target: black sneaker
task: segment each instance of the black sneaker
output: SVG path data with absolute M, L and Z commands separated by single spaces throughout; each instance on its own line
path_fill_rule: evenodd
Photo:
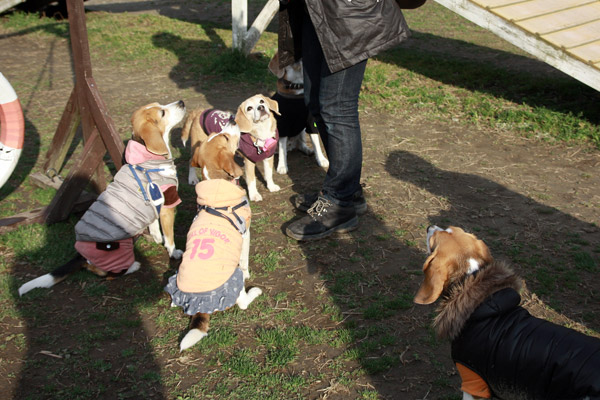
M 342 207 L 320 196 L 307 211 L 307 215 L 289 225 L 286 230 L 286 234 L 290 237 L 297 240 L 314 240 L 324 238 L 336 232 L 348 232 L 354 230 L 358 225 L 358 217 L 354 206 Z
M 320 193 L 313 193 L 311 194 L 298 194 L 292 197 L 292 201 L 295 208 L 303 212 L 307 212 L 310 207 L 314 204 L 319 197 Z M 356 214 L 361 215 L 365 214 L 367 210 L 367 203 L 362 190 L 359 190 L 354 194 L 352 199 Z

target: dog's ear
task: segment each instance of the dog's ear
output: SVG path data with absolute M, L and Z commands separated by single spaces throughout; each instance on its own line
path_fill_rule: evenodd
M 227 151 L 220 151 L 217 157 L 217 162 L 220 168 L 224 171 L 231 177 L 236 179 L 243 175 L 243 171 L 241 167 L 236 163 L 232 154 Z
M 436 301 L 442 293 L 445 283 L 448 278 L 447 260 L 443 257 L 438 257 L 437 248 L 426 260 L 424 264 L 423 269 L 425 276 L 423 281 L 417 293 L 414 298 L 414 302 L 418 304 L 430 304 Z
M 247 117 L 245 107 L 246 102 L 243 102 L 238 108 L 235 118 L 236 124 L 238 125 L 241 132 L 250 132 L 252 129 L 253 124 L 252 120 Z
M 279 68 L 279 61 L 278 52 L 276 52 L 272 59 L 270 61 L 268 65 L 268 69 L 279 79 L 283 78 L 285 72 L 284 70 Z
M 162 134 L 163 134 L 162 130 L 158 127 L 159 120 L 154 117 L 155 110 L 146 109 L 139 113 L 136 112 L 132 117 L 132 123 L 134 135 L 134 138 L 141 139 L 148 151 L 154 154 L 166 156 L 169 152 L 165 142 L 164 142 Z
M 270 98 L 266 97 L 263 96 L 263 97 L 267 104 L 270 110 L 278 115 L 282 115 L 279 112 L 278 102 Z

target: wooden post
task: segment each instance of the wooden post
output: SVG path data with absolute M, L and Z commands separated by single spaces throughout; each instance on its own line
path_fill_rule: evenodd
M 72 97 L 77 107 L 70 107 L 70 101 L 67 105 L 55 136 L 68 138 L 70 134 L 64 131 L 73 129 L 74 117 L 73 109 L 78 110 L 85 143 L 84 149 L 55 196 L 52 202 L 44 211 L 44 222 L 51 223 L 61 221 L 68 217 L 75 203 L 95 173 L 97 177 L 97 189 L 104 190 L 106 186 L 102 160 L 107 150 L 117 169 L 121 168 L 124 150 L 124 146 L 97 88 L 95 81 L 92 76 L 92 68 L 85 19 L 85 13 L 82 0 L 67 0 L 67 8 L 69 16 L 69 25 L 75 73 L 75 88 Z M 69 145 L 68 140 L 64 140 L 62 146 Z
M 248 21 L 247 8 L 247 0 L 232 0 L 232 48 L 242 51 L 244 44 L 244 39 L 246 34 Z
M 258 41 L 261 35 L 279 10 L 279 0 L 269 0 L 257 17 L 250 28 L 251 29 L 247 29 L 248 23 L 247 0 L 232 0 L 232 48 L 242 51 L 245 55 L 249 55 L 252 50 Z
M 69 25 L 75 76 L 75 86 L 71 94 L 59 123 L 44 165 L 44 172 L 57 174 L 60 170 L 78 127 L 81 126 L 84 140 L 84 147 L 67 176 L 60 186 L 49 206 L 13 217 L 0 220 L 0 229 L 8 229 L 23 224 L 37 222 L 53 223 L 65 220 L 72 211 L 91 204 L 89 194 L 82 195 L 83 191 L 96 174 L 95 185 L 96 191 L 102 191 L 106 186 L 103 159 L 107 151 L 118 170 L 123 164 L 124 144 L 117 131 L 98 90 L 97 85 L 92 75 L 92 69 L 83 4 L 83 0 L 67 0 L 67 8 L 69 16 Z

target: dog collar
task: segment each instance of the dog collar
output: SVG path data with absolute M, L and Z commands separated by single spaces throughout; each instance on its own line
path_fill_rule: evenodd
M 292 82 L 285 79 L 282 79 L 282 84 L 283 82 L 284 86 L 286 89 L 297 90 L 303 89 L 304 87 L 303 83 L 292 83 Z

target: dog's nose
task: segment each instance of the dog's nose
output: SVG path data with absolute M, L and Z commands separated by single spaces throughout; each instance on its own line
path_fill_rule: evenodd
M 265 109 L 264 105 L 260 104 L 262 105 L 260 105 L 256 108 L 260 111 L 264 111 Z
M 177 103 L 177 106 L 181 108 L 185 108 L 185 105 L 183 101 L 181 100 L 180 99 Z

